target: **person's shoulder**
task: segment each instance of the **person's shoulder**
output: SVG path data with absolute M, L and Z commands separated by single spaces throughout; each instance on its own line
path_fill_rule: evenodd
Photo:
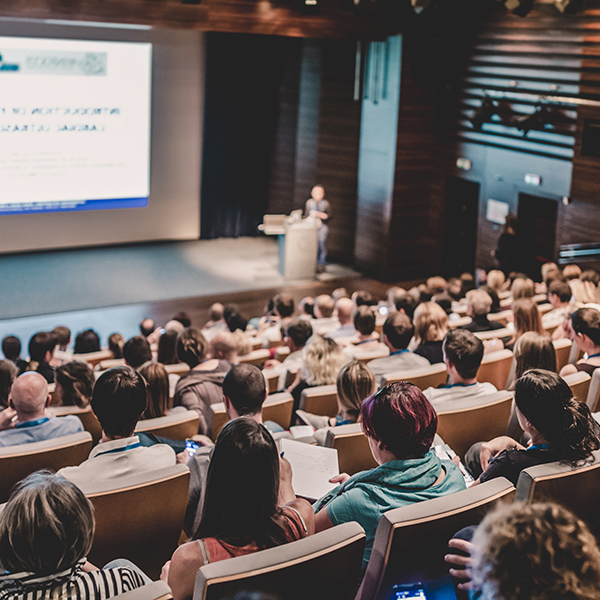
M 73 430 L 73 433 L 81 432 L 85 430 L 84 429 L 81 420 L 75 415 L 69 415 L 62 417 L 52 417 L 50 420 L 52 423 L 55 418 L 56 420 L 55 425 L 60 426 L 65 429 Z
M 502 329 L 505 327 L 500 322 L 492 320 L 489 321 L 489 326 L 490 330 L 497 330 Z
M 486 394 L 493 394 L 497 392 L 498 392 L 498 390 L 492 383 L 488 382 L 482 382 L 478 384 L 479 392 L 479 393 Z
M 143 446 L 141 450 L 145 452 L 149 456 L 153 456 L 158 459 L 159 458 L 169 463 L 174 465 L 176 460 L 176 455 L 174 450 L 170 445 L 158 443 L 151 446 Z M 166 467 L 171 465 L 167 464 Z M 158 467 L 161 465 L 155 465 Z
M 198 568 L 204 564 L 204 562 L 200 546 L 198 540 L 193 540 L 195 541 L 188 542 L 181 545 L 176 549 L 172 557 L 172 561 L 178 564 L 185 569 L 193 570 Z

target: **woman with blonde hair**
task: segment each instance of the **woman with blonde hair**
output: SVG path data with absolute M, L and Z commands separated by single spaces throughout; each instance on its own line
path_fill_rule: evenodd
M 535 302 L 530 298 L 522 298 L 513 303 L 513 320 L 515 332 L 511 340 L 504 346 L 516 352 L 519 340 L 524 333 L 531 331 L 535 332 L 542 336 L 547 336 L 547 332 L 543 328 L 540 312 Z
M 414 318 L 415 330 L 415 340 L 418 345 L 414 351 L 414 353 L 422 356 L 428 360 L 431 364 L 443 362 L 442 345 L 443 339 L 448 330 L 448 317 L 444 309 L 435 302 L 426 302 L 418 306 L 415 312 Z
M 531 369 L 541 369 L 556 373 L 557 369 L 556 352 L 553 344 L 549 337 L 543 336 L 536 332 L 526 332 L 521 336 L 518 348 L 515 354 L 516 367 L 515 374 L 516 379 L 520 378 L 525 372 Z
M 506 278 L 503 272 L 499 270 L 495 269 L 490 271 L 487 275 L 487 286 L 493 290 L 497 294 L 502 291 Z
M 511 286 L 511 290 L 513 301 L 523 298 L 532 298 L 535 294 L 535 287 L 534 282 L 530 279 L 525 279 L 521 277 L 517 277 L 514 281 Z

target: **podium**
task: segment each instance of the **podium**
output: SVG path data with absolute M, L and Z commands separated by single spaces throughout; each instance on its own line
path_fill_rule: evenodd
M 259 225 L 259 229 L 267 235 L 278 235 L 278 270 L 288 280 L 311 279 L 315 278 L 318 245 L 317 232 L 320 224 L 319 220 L 311 217 L 302 220 L 297 213 L 289 217 L 285 215 L 264 215 L 263 224 Z

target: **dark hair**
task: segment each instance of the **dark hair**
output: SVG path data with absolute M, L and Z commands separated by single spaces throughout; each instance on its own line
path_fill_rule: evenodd
M 171 407 L 169 376 L 163 364 L 150 362 L 145 364 L 139 371 L 140 375 L 145 379 L 147 386 L 147 405 L 146 409 L 140 419 L 146 419 L 157 418 L 166 416 L 168 411 Z
M 285 293 L 281 293 L 276 295 L 274 299 L 274 308 L 281 318 L 285 318 L 293 316 L 295 305 L 294 300 L 292 296 Z
M 59 367 L 56 372 L 56 383 L 60 384 L 63 390 L 62 399 L 62 404 L 68 406 L 86 407 L 90 402 L 95 381 L 94 375 L 91 369 L 86 363 L 74 361 L 66 364 Z
M 174 330 L 166 330 L 160 337 L 158 343 L 157 362 L 164 365 L 171 364 L 177 364 L 179 361 L 177 354 L 177 344 L 178 332 Z
M 185 363 L 191 368 L 193 368 L 202 362 L 205 358 L 208 344 L 200 330 L 190 327 L 179 333 L 177 339 L 177 354 L 180 361 Z
M 430 403 L 419 388 L 409 382 L 397 382 L 386 386 L 374 395 L 364 400 L 361 407 L 361 416 L 362 426 L 365 434 L 379 442 L 399 460 L 424 457 L 431 447 L 437 428 L 437 414 Z
M 250 364 L 239 364 L 232 367 L 223 380 L 223 395 L 228 397 L 239 416 L 252 415 L 260 412 L 266 396 L 266 385 L 264 376 L 259 368 Z
M 357 307 L 364 306 L 373 306 L 377 304 L 377 302 L 371 293 L 365 290 L 358 290 L 353 295 L 353 299 Z
M 30 339 L 29 346 L 29 350 L 30 360 L 39 363 L 43 363 L 47 352 L 52 352 L 56 345 L 56 339 L 53 333 L 49 332 L 38 332 Z
M 147 406 L 147 399 L 146 382 L 140 374 L 129 366 L 111 368 L 103 373 L 96 382 L 93 391 L 91 404 L 94 413 L 98 419 L 104 432 L 110 437 L 130 437 L 133 433 L 137 423 Z
M 92 329 L 88 329 L 77 334 L 75 341 L 74 350 L 74 354 L 82 354 L 100 351 L 100 339 L 97 333 Z
M 302 309 L 308 315 L 312 317 L 314 317 L 314 302 L 312 298 L 303 298 L 298 305 L 299 309 Z
M 556 351 L 550 338 L 546 336 L 542 336 L 534 332 L 527 332 L 519 338 L 519 343 L 515 352 L 515 360 L 516 364 L 515 373 L 515 378 L 517 379 L 530 369 L 541 369 L 554 372 L 557 372 L 557 368 Z
M 600 346 L 600 312 L 593 308 L 581 308 L 572 314 L 571 319 L 572 327 L 575 332 L 583 335 L 587 335 L 596 346 Z
M 418 303 L 415 297 L 404 290 L 401 290 L 405 293 L 401 294 L 399 293 L 396 297 L 394 302 L 397 312 L 403 312 L 412 320 Z
M 186 312 L 182 311 L 179 311 L 174 315 L 172 320 L 180 322 L 185 328 L 189 328 L 191 325 L 191 320 L 189 316 Z
M 62 347 L 66 347 L 69 343 L 71 339 L 71 333 L 70 329 L 65 326 L 58 326 L 53 329 L 52 333 L 55 335 L 56 339 L 58 345 Z
M 277 546 L 287 541 L 282 511 L 278 506 L 279 482 L 279 454 L 272 436 L 264 426 L 246 416 L 226 423 L 217 438 L 208 471 L 202 520 L 193 537 L 197 539 L 213 537 L 238 547 L 254 544 L 260 549 Z
M 408 346 L 414 334 L 414 326 L 410 318 L 405 313 L 397 312 L 387 317 L 383 327 L 383 332 L 392 346 L 396 349 L 406 349 Z
M 123 357 L 128 365 L 135 369 L 152 360 L 152 353 L 150 345 L 146 338 L 142 336 L 134 336 L 127 341 L 123 347 Z
M 552 294 L 557 296 L 561 303 L 569 302 L 572 295 L 572 291 L 569 284 L 565 281 L 557 280 L 553 280 L 550 284 L 548 288 L 548 295 Z
M 305 346 L 308 340 L 313 334 L 312 324 L 306 319 L 295 319 L 287 324 L 285 331 L 286 336 L 290 337 L 297 348 L 301 348 Z
M 125 339 L 120 333 L 114 333 L 109 336 L 108 341 L 108 346 L 109 350 L 113 353 L 113 358 L 118 359 L 123 358 L 123 347 L 125 343 Z
M 376 323 L 376 318 L 373 309 L 367 306 L 359 306 L 354 314 L 353 321 L 355 329 L 360 333 L 364 335 L 369 335 L 374 331 Z
M 521 413 L 547 440 L 553 449 L 563 456 L 565 460 L 575 463 L 589 459 L 592 452 L 600 448 L 600 426 L 592 416 L 588 406 L 574 398 L 569 386 L 558 374 L 538 369 L 533 369 L 528 371 L 515 382 L 515 403 Z
M 139 325 L 140 331 L 143 337 L 147 338 L 151 334 L 153 333 L 155 327 L 154 320 L 149 318 L 144 318 Z
M 481 340 L 468 330 L 462 329 L 452 329 L 447 332 L 443 341 L 443 351 L 447 360 L 453 365 L 460 376 L 464 379 L 471 379 L 476 377 L 484 354 L 484 346 Z
M 229 330 L 234 333 L 238 329 L 244 332 L 246 329 L 248 321 L 238 312 L 236 310 L 232 311 L 226 311 L 224 318 Z
M 19 358 L 21 351 L 21 343 L 18 337 L 11 335 L 5 337 L 2 341 L 2 351 L 5 357 L 9 360 L 15 360 Z
M 0 360 L 0 409 L 6 408 L 8 405 L 8 399 L 12 385 L 18 374 L 18 369 L 11 360 Z
M 590 282 L 597 286 L 600 282 L 600 274 L 596 270 L 592 269 L 588 269 L 583 271 L 579 277 L 580 281 L 585 282 Z

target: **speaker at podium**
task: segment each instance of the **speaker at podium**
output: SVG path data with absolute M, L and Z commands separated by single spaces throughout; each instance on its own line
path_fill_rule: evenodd
M 302 220 L 302 210 L 294 211 L 289 215 L 264 215 L 263 222 L 258 228 L 267 235 L 278 235 L 278 270 L 287 280 L 311 279 L 315 277 L 318 245 L 317 234 L 320 221 L 311 217 Z

